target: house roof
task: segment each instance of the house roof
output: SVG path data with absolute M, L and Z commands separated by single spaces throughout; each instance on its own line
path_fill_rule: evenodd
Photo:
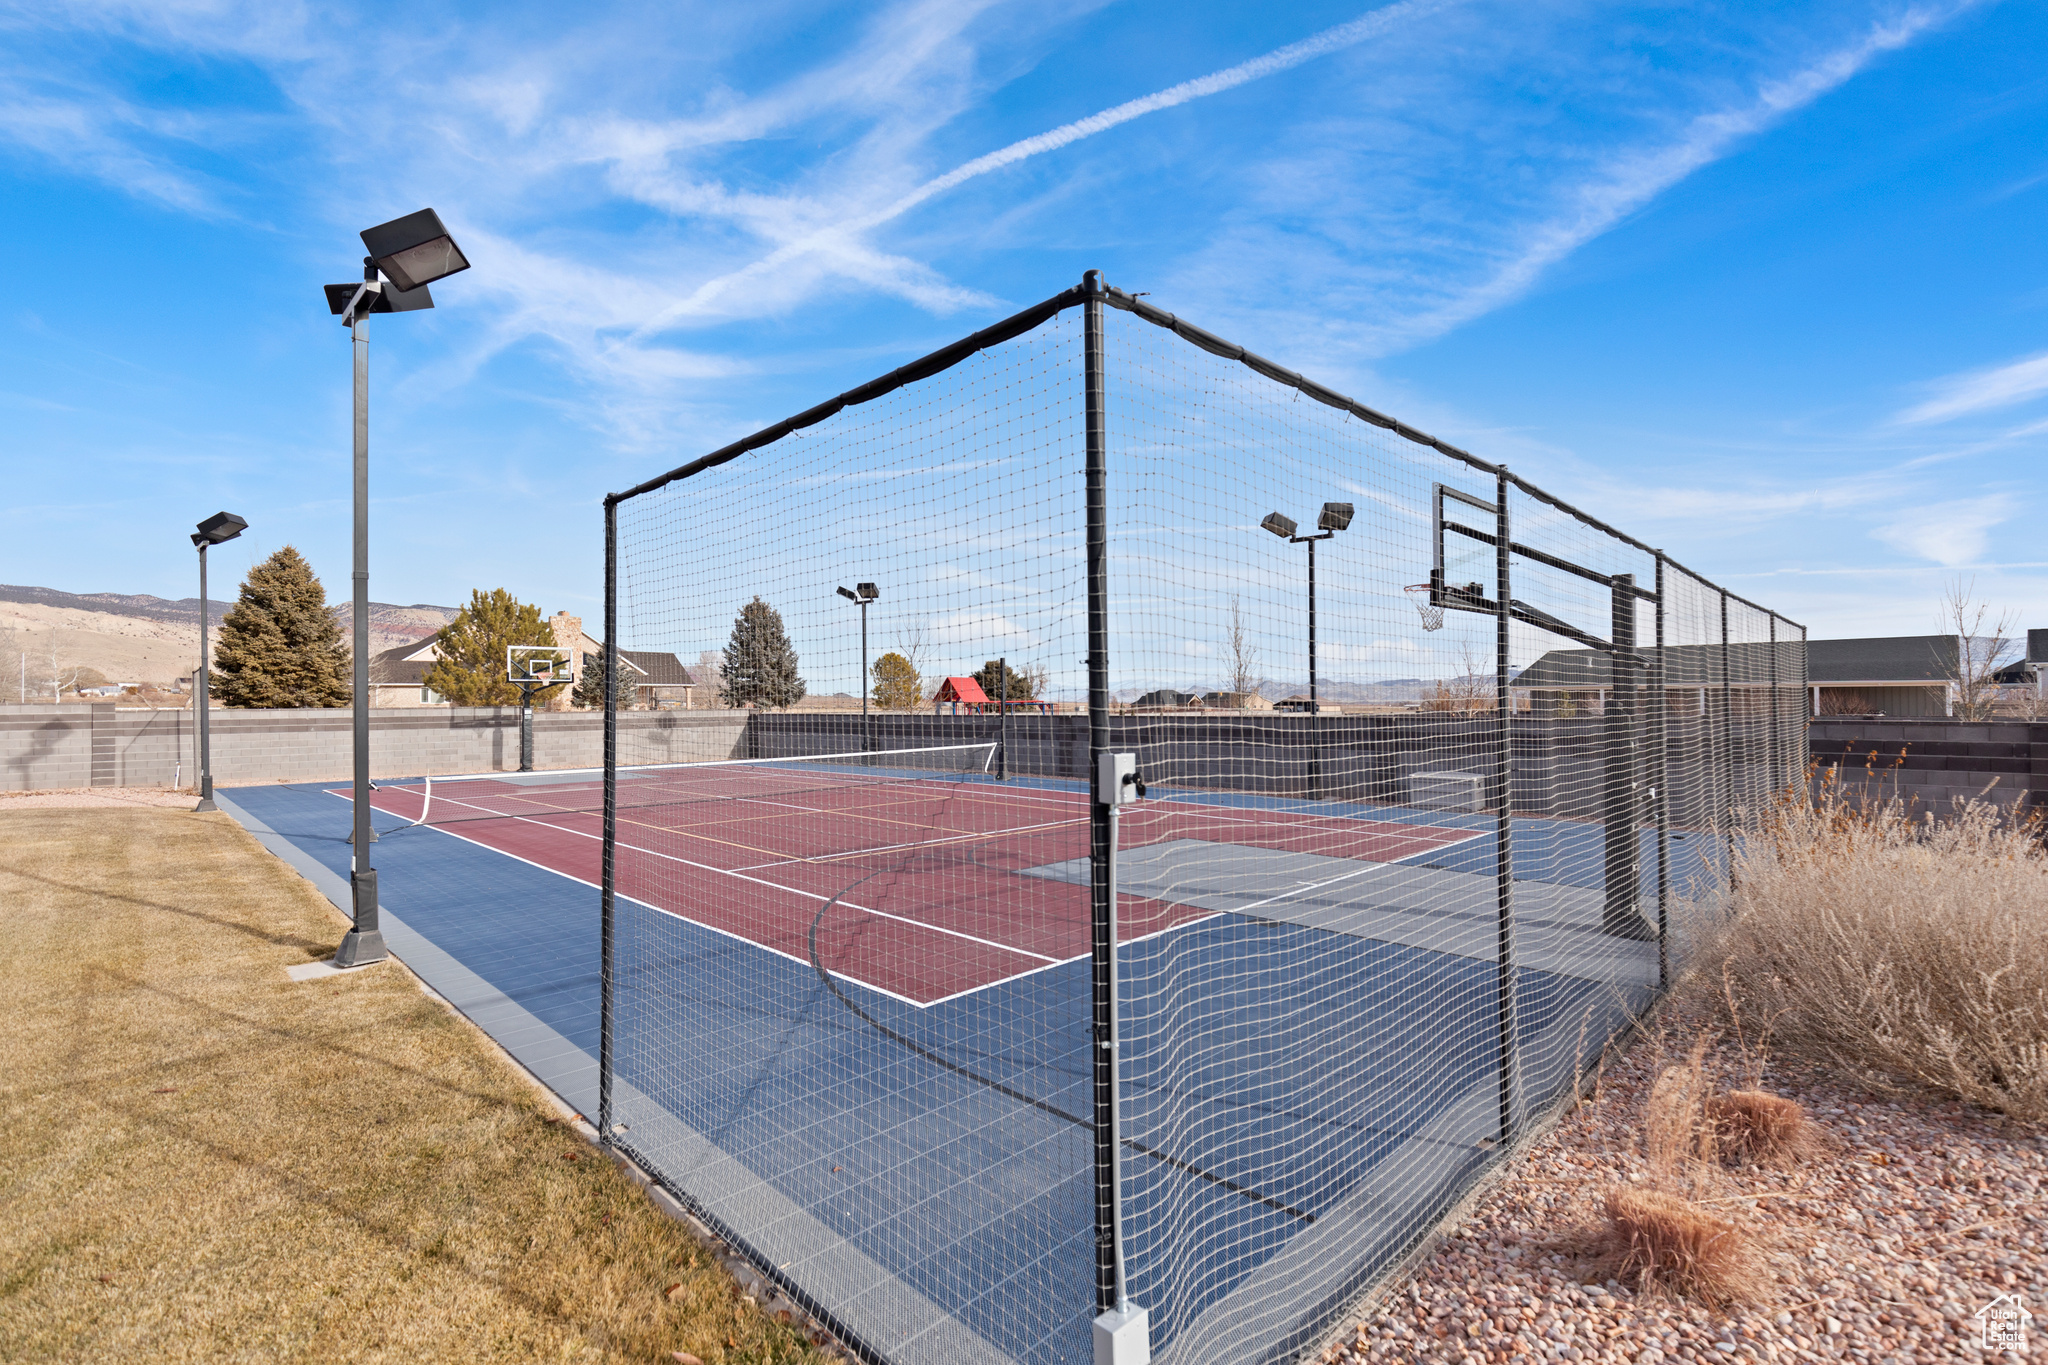
M 1951 634 L 1808 641 L 1809 679 L 1815 685 L 1873 683 L 1916 683 L 1939 684 L 1947 682 L 1957 656 L 1957 640 Z
M 937 702 L 985 703 L 989 700 L 981 686 L 974 678 L 966 676 L 948 676 L 932 699 Z
M 619 650 L 621 661 L 640 674 L 634 681 L 637 686 L 694 686 L 697 682 L 673 652 L 628 650 Z
M 1592 691 L 1612 686 L 1611 656 L 1607 652 L 1588 649 L 1550 650 L 1511 680 L 1514 688 L 1545 690 Z M 1730 643 L 1726 655 L 1727 679 L 1735 687 L 1767 686 L 1773 681 L 1772 650 L 1777 650 L 1775 681 L 1781 686 L 1799 686 L 1801 679 L 1798 641 Z M 1718 686 L 1723 678 L 1723 648 L 1718 644 L 1666 645 L 1662 660 L 1667 688 Z M 1639 648 L 1638 652 L 1655 668 L 1654 648 Z M 1647 668 L 1639 679 L 1646 685 L 1652 678 Z M 1816 673 L 1811 680 L 1817 683 L 1825 681 Z
M 438 659 L 434 638 L 402 644 L 372 655 L 369 668 L 369 680 L 372 685 L 414 687 L 423 685 L 424 677 L 431 664 Z
M 1134 704 L 1141 706 L 1184 706 L 1193 704 L 1196 700 L 1195 694 L 1168 688 L 1163 688 L 1149 692 L 1138 698 Z

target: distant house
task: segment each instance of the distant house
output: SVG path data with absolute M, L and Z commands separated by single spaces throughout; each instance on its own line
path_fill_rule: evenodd
M 370 690 L 372 707 L 407 707 L 447 705 L 447 700 L 425 684 L 426 673 L 439 656 L 434 635 L 425 639 L 387 649 L 370 657 Z M 583 632 L 581 619 L 563 610 L 546 621 L 557 647 L 568 660 L 568 681 L 572 684 L 582 678 L 584 654 L 601 654 L 602 646 Z M 550 702 L 550 709 L 566 709 L 569 704 L 566 689 Z
M 1807 648 L 1811 714 L 1824 715 L 1944 716 L 1951 713 L 1953 673 L 1957 666 L 1958 644 L 1956 636 L 1946 634 L 1809 641 Z
M 1672 715 L 1708 715 L 1725 682 L 1735 715 L 1768 715 L 1774 688 L 1799 688 L 1804 681 L 1796 641 L 1731 643 L 1725 650 L 1718 644 L 1666 645 L 1660 662 L 1667 707 Z M 1612 655 L 1591 649 L 1550 650 L 1510 680 L 1516 711 L 1540 717 L 1568 717 L 1603 714 L 1613 686 Z M 1655 649 L 1642 650 L 1646 662 L 1635 684 L 1647 688 L 1655 685 L 1658 663 Z
M 1147 693 L 1139 697 L 1134 704 L 1138 709 L 1190 707 L 1197 703 L 1197 698 L 1194 693 L 1162 688 Z
M 1274 704 L 1256 692 L 1211 691 L 1202 697 L 1202 704 L 1205 708 L 1241 710 L 1274 710 Z
M 1307 694 L 1296 694 L 1272 703 L 1273 710 L 1282 712 L 1332 714 L 1341 714 L 1341 708 L 1326 701 L 1317 700 L 1313 702 Z
M 644 709 L 693 709 L 697 704 L 697 680 L 673 652 L 623 650 L 619 651 L 622 672 L 633 690 L 636 705 Z M 602 658 L 602 646 L 598 646 L 594 657 Z

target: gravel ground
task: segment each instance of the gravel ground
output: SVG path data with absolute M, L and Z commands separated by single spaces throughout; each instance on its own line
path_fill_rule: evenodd
M 101 807 L 133 808 L 137 807 L 192 808 L 197 798 L 193 791 L 154 787 L 94 787 L 81 789 L 0 792 L 0 810 Z
M 1831 1151 L 1791 1171 L 1744 1168 L 1710 1176 L 1713 1212 L 1743 1219 L 1766 1247 L 1777 1282 L 1766 1300 L 1723 1313 L 1594 1279 L 1589 1262 L 1572 1253 L 1572 1232 L 1597 1225 L 1603 1192 L 1617 1183 L 1652 1183 L 1662 1178 L 1643 1160 L 1640 1124 L 1647 1083 L 1676 1057 L 1648 1040 L 1609 1065 L 1598 1091 L 1526 1153 L 1406 1278 L 1389 1287 L 1370 1314 L 1321 1357 L 1323 1362 L 1550 1360 L 1641 1363 L 1693 1360 L 2019 1361 L 2027 1356 L 1981 1347 L 1975 1314 L 2000 1295 L 2017 1295 L 2035 1314 L 2029 1345 L 2047 1349 L 2048 1134 L 2033 1133 L 1956 1102 L 1875 1096 L 1792 1062 L 1766 1065 L 1761 1088 L 1799 1101 L 1830 1140 Z M 1709 1051 L 1707 1070 L 1727 1084 L 1754 1081 L 1733 1046 Z

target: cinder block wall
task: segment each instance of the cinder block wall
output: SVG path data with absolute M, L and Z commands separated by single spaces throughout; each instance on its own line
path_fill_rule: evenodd
M 0 706 L 0 790 L 27 790 L 105 785 L 168 786 L 192 784 L 195 746 L 192 712 L 181 710 L 120 709 L 109 705 L 23 706 Z M 216 786 L 347 779 L 352 770 L 352 718 L 348 709 L 235 710 L 216 707 L 211 713 L 211 745 Z M 518 768 L 520 713 L 517 708 L 390 708 L 371 711 L 371 772 L 378 778 L 509 770 Z M 621 760 L 635 763 L 699 761 L 732 757 L 742 752 L 746 712 L 627 712 L 620 717 Z M 597 767 L 602 764 L 602 716 L 596 712 L 535 713 L 535 767 L 546 769 Z
M 2048 723 L 2005 720 L 1978 722 L 1922 717 L 1821 719 L 1809 721 L 1809 741 L 1813 760 L 1823 768 L 1839 768 L 1839 780 L 1851 787 L 1864 785 L 1917 800 L 1922 808 L 1945 813 L 1955 799 L 1984 795 L 2001 805 L 2024 804 L 2048 809 Z

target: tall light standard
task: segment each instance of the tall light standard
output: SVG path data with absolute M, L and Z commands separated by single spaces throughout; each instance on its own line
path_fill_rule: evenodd
M 1355 511 L 1351 503 L 1326 502 L 1319 515 L 1318 527 L 1321 534 L 1308 536 L 1296 535 L 1297 523 L 1277 512 L 1271 513 L 1260 523 L 1265 530 L 1292 543 L 1308 545 L 1308 647 L 1310 716 L 1310 739 L 1307 794 L 1309 799 L 1318 799 L 1319 757 L 1317 746 L 1320 709 L 1317 688 L 1317 669 L 1315 548 L 1318 541 L 1325 540 L 1348 527 Z
M 870 582 L 857 583 L 857 592 L 841 586 L 836 589 L 839 595 L 855 603 L 861 609 L 862 701 L 862 748 L 864 752 L 873 748 L 869 732 L 868 704 L 869 686 L 868 662 L 867 606 L 879 596 L 877 585 Z
M 200 644 L 199 666 L 195 676 L 197 720 L 199 800 L 194 813 L 215 811 L 210 764 L 209 702 L 210 670 L 209 615 L 207 573 L 207 550 L 212 545 L 226 542 L 240 535 L 249 523 L 237 515 L 222 511 L 200 523 L 191 539 L 199 554 Z
M 430 207 L 361 232 L 366 251 L 362 283 L 324 286 L 330 309 L 351 327 L 353 348 L 353 812 L 352 927 L 336 951 L 334 965 L 345 968 L 377 961 L 388 955 L 379 924 L 376 872 L 370 864 L 371 828 L 368 695 L 368 410 L 367 315 L 433 308 L 427 285 L 470 266 L 434 211 Z

